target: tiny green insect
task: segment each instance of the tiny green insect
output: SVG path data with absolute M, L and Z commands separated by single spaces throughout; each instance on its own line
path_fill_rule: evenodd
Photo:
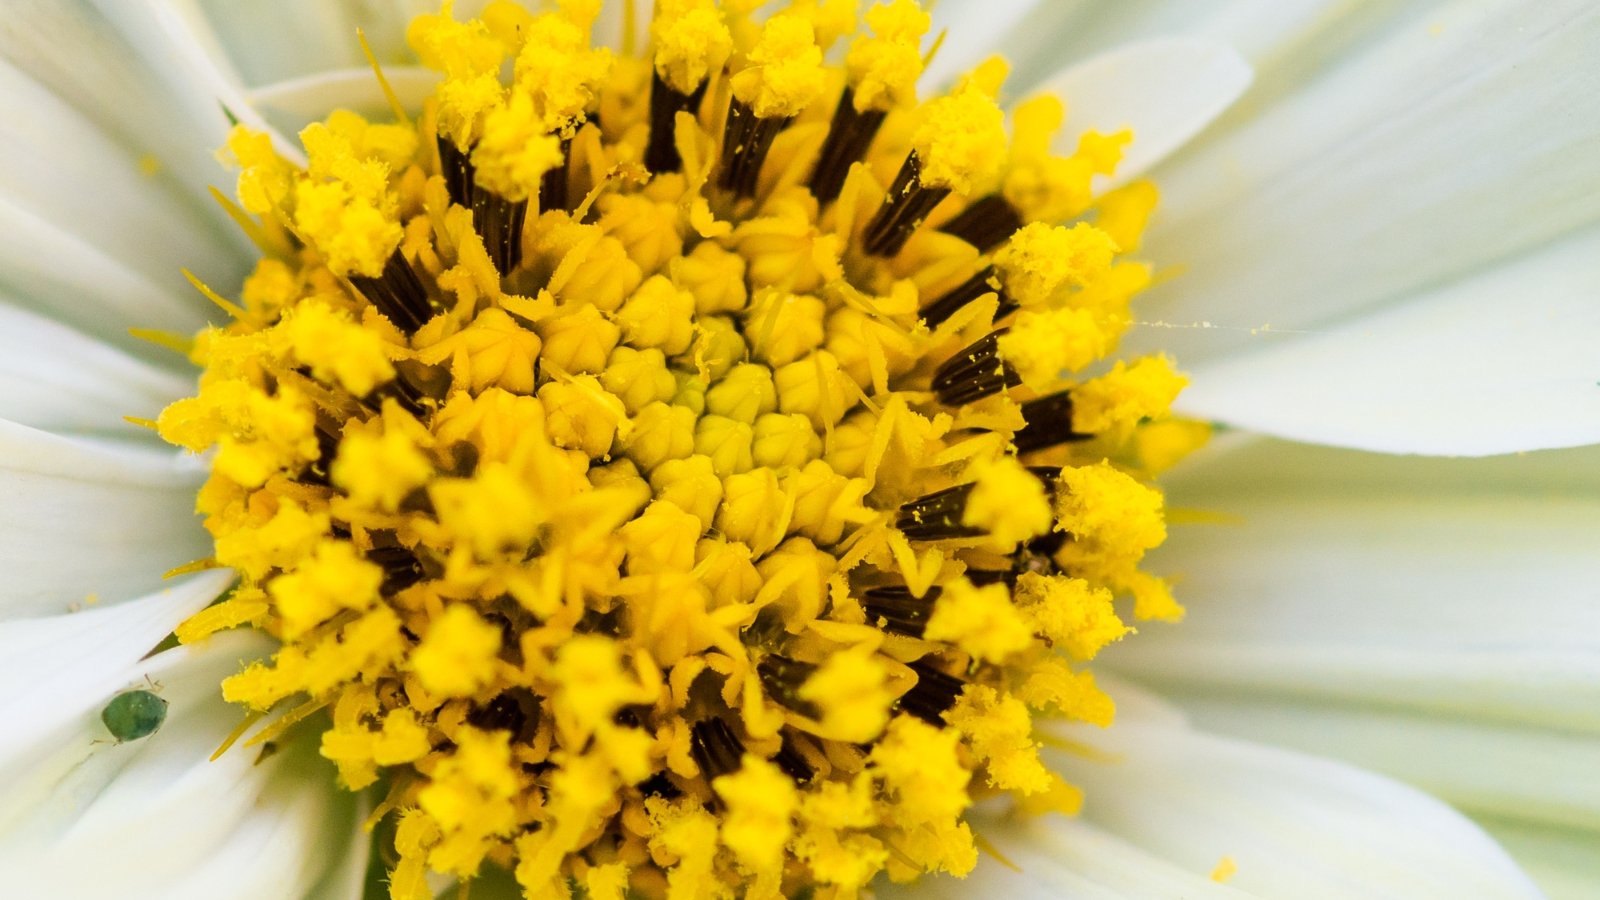
M 167 714 L 168 702 L 151 691 L 144 689 L 135 689 L 118 694 L 106 706 L 101 714 L 101 719 L 107 729 L 119 744 L 125 742 L 144 738 L 154 733 L 162 726 Z

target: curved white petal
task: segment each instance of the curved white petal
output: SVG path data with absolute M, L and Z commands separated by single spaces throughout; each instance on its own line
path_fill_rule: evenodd
M 406 26 L 415 15 L 439 12 L 440 4 L 434 0 L 391 0 L 382 4 L 361 0 L 280 0 L 270 3 L 239 3 L 232 0 L 190 0 L 181 7 L 186 15 L 197 20 L 192 27 L 214 33 L 218 51 L 224 54 L 246 85 L 254 87 L 309 77 L 325 71 L 360 68 L 369 71 L 356 34 L 359 27 L 387 75 L 395 67 L 414 64 L 416 60 L 405 41 Z M 464 0 L 453 4 L 453 14 L 459 21 L 479 14 L 486 0 Z M 648 19 L 650 11 L 648 4 L 638 3 L 641 18 Z M 606 2 L 606 10 L 620 10 L 621 3 Z M 527 4 L 537 11 L 538 4 Z M 596 38 L 609 37 L 610 31 Z
M 1057 139 L 1056 153 L 1071 154 L 1080 134 L 1091 129 L 1110 134 L 1128 127 L 1134 135 L 1113 178 L 1100 180 L 1097 189 L 1108 189 L 1139 175 L 1185 144 L 1233 104 L 1250 85 L 1253 75 L 1250 65 L 1226 45 L 1197 38 L 1168 38 L 1143 41 L 1098 55 L 1047 78 L 1036 90 L 1061 97 L 1068 108 L 1065 126 Z
M 58 228 L 0 196 L 0 228 L 8 237 L 0 243 L 0 285 L 15 302 L 143 358 L 152 356 L 152 347 L 128 334 L 129 326 L 160 329 L 191 335 L 206 323 L 205 308 L 186 284 L 181 291 L 149 278 L 69 230 Z
M 262 755 L 257 748 L 236 747 L 213 763 L 208 758 L 241 715 L 217 696 L 218 681 L 267 648 L 259 636 L 239 633 L 220 636 L 202 646 L 171 650 L 149 660 L 140 670 L 156 682 L 170 705 L 165 725 L 152 736 L 120 745 L 93 744 L 93 725 L 58 743 L 57 757 L 78 759 L 77 765 L 26 785 L 22 796 L 44 800 L 26 805 L 14 826 L 0 834 L 0 867 L 16 896 L 63 897 L 119 896 L 203 900 L 216 897 L 269 900 L 307 897 L 311 888 L 333 871 L 345 872 L 349 854 L 361 854 L 353 798 L 334 789 L 330 770 L 306 740 L 294 740 L 274 755 Z M 91 706 L 73 711 L 87 720 L 99 710 Z
M 1600 894 L 1600 854 L 1594 851 L 1600 835 L 1592 831 L 1539 827 L 1490 819 L 1482 822 L 1487 831 L 1513 854 L 1546 893 L 1550 900 L 1588 900 Z
M 192 381 L 153 367 L 55 322 L 0 303 L 0 418 L 43 430 L 81 433 L 110 432 L 126 434 L 139 429 L 121 420 L 125 414 L 153 419 L 166 404 L 192 390 Z
M 48 617 L 0 621 L 0 719 L 26 726 L 0 729 L 0 792 L 9 798 L 4 810 L 0 810 L 0 827 L 25 804 L 26 779 L 37 768 L 66 770 L 72 761 L 49 758 L 68 734 L 95 730 L 99 711 L 114 692 L 142 680 L 141 661 L 183 620 L 212 601 L 233 579 L 231 571 L 205 573 L 175 582 L 163 590 L 126 603 Z M 108 738 L 102 727 L 99 738 Z
M 1110 757 L 1096 762 L 1066 751 L 1047 751 L 1048 762 L 1085 789 L 1085 820 L 1190 872 L 1208 872 L 1225 855 L 1233 858 L 1239 869 L 1228 885 L 1264 897 L 1329 898 L 1401 898 L 1431 897 L 1532 898 L 1540 895 L 1508 857 L 1474 825 L 1435 799 L 1398 783 L 1331 761 L 1178 728 L 1125 723 L 1092 735 L 1077 728 L 1065 729 L 1062 736 L 1087 743 Z
M 1600 451 L 1590 449 L 1481 460 L 1411 460 L 1263 442 L 1176 476 L 1168 499 L 1179 522 L 1152 565 L 1173 577 L 1190 614 L 1181 626 L 1146 625 L 1138 638 L 1108 649 L 1105 662 L 1160 687 L 1181 686 L 1189 690 L 1243 690 L 1371 703 L 1555 727 L 1600 729 L 1600 561 Z
M 1005 51 L 998 39 L 1046 6 L 1045 0 L 988 0 L 982 3 L 941 3 L 933 5 L 930 11 L 932 22 L 931 35 L 945 34 L 944 42 L 920 79 L 929 91 L 938 91 L 989 56 Z
M 68 439 L 0 420 L 0 528 L 0 569 L 7 573 L 0 585 L 0 619 L 55 614 L 97 598 L 106 601 L 118 601 L 160 588 L 164 571 L 209 554 L 209 541 L 194 517 L 194 495 L 204 476 L 199 464 L 172 451 Z
M 1258 103 L 1296 85 L 1328 60 L 1398 28 L 1409 28 L 1436 3 L 1432 0 L 1397 0 L 1380 4 L 1351 3 L 1346 0 L 1217 0 L 1205 3 L 1098 3 L 1091 0 L 1058 0 L 1040 8 L 1019 27 L 1012 27 L 997 44 L 1014 64 L 1013 84 L 1029 88 L 1059 68 L 1063 59 L 1085 58 L 1103 49 L 1163 36 L 1184 35 L 1205 38 L 1232 47 L 1255 67 L 1262 90 L 1253 91 L 1246 105 Z
M 331 109 L 349 109 L 377 120 L 389 120 L 392 116 L 388 100 L 371 68 L 364 66 L 317 73 L 286 81 L 267 84 L 250 91 L 250 100 L 286 132 L 296 133 L 307 124 L 324 119 Z M 403 106 L 414 115 L 441 79 L 438 73 L 416 66 L 384 67 L 384 75 Z
M 1210 880 L 1208 871 L 1182 867 L 1082 821 L 1061 818 L 1027 819 L 980 813 L 972 817 L 973 828 L 1000 858 L 982 852 L 977 868 L 963 880 L 946 877 L 924 878 L 910 885 L 884 884 L 875 890 L 879 898 L 948 898 L 952 900 L 986 896 L 1003 896 L 1016 900 L 1055 900 L 1066 897 L 1076 900 L 1122 900 L 1126 898 L 1184 898 L 1188 900 L 1242 900 L 1253 895 Z
M 185 267 L 207 274 L 233 271 L 236 248 L 215 227 L 215 220 L 165 182 L 142 174 L 139 153 L 7 61 L 0 60 L 0 92 L 8 98 L 7 127 L 0 135 L 0 198 L 56 229 L 67 232 L 148 279 L 175 287 L 183 282 L 178 270 Z M 70 269 L 77 261 L 69 256 L 41 261 L 46 265 Z
M 1421 294 L 1404 304 L 1303 335 L 1287 335 L 1250 352 L 1191 367 L 1192 383 L 1177 405 L 1187 413 L 1293 439 L 1388 452 L 1479 455 L 1600 442 L 1600 304 L 1600 228 L 1595 228 L 1504 265 Z
M 1200 728 L 1274 745 L 1326 754 L 1410 783 L 1474 815 L 1491 815 L 1600 831 L 1600 748 L 1600 735 L 1531 726 L 1511 726 L 1294 698 L 1284 699 L 1202 689 L 1193 693 L 1171 693 Z
M 160 169 L 146 178 L 172 186 L 216 229 L 227 226 L 225 214 L 205 197 L 205 186 L 223 175 L 213 156 L 225 126 L 211 97 L 196 96 L 193 83 L 165 81 L 145 64 L 141 56 L 92 5 L 80 2 L 10 4 L 0 34 L 0 56 L 92 122 L 126 149 L 127 161 L 138 161 L 145 156 Z M 191 115 L 197 110 L 203 114 L 198 120 Z M 58 146 L 57 152 L 74 152 Z
M 205 19 L 195 8 L 192 0 L 95 0 L 96 9 L 120 31 L 127 43 L 138 51 L 140 58 L 170 92 L 173 100 L 197 123 L 213 136 L 210 146 L 219 146 L 228 126 L 229 115 L 248 126 L 271 134 L 279 154 L 301 166 L 306 160 L 300 147 L 275 131 L 248 102 L 239 77 Z
M 1134 344 L 1164 347 L 1190 365 L 1263 341 L 1250 331 L 1264 325 L 1285 329 L 1318 328 L 1534 249 L 1600 217 L 1600 194 L 1591 189 L 1600 173 L 1600 76 L 1592 64 L 1592 49 L 1600 35 L 1600 9 L 1578 0 L 1537 4 L 1459 0 L 1412 18 L 1328 61 L 1306 83 L 1269 106 L 1202 141 L 1163 170 L 1159 179 L 1166 202 L 1145 246 L 1150 257 L 1182 271 L 1143 303 L 1142 316 L 1179 323 L 1210 321 L 1228 328 L 1145 331 Z

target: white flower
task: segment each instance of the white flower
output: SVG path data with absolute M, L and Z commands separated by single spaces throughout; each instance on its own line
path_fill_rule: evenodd
M 0 162 L 0 562 L 0 877 L 6 897 L 357 897 L 368 865 L 360 809 L 302 749 L 239 748 L 207 761 L 239 714 L 215 697 L 215 683 L 265 647 L 248 634 L 145 655 L 230 580 L 211 572 L 164 584 L 162 573 L 210 551 L 190 512 L 204 472 L 121 424 L 188 392 L 188 374 L 128 327 L 191 334 L 208 316 L 176 272 L 187 267 L 212 284 L 236 283 L 251 255 L 205 194 L 229 111 L 290 127 L 340 105 L 382 105 L 350 34 L 359 23 L 382 60 L 399 59 L 407 10 L 318 2 L 259 4 L 103 0 L 93 5 L 22 3 L 0 23 L 0 94 L 8 98 Z M 1106 733 L 1062 732 L 1103 754 L 1059 753 L 1050 759 L 1087 791 L 1083 818 L 990 823 L 989 839 L 1018 870 L 987 858 L 968 881 L 927 880 L 906 893 L 964 897 L 1004 890 L 1020 897 L 1528 897 L 1539 891 L 1486 835 L 1436 798 L 1326 757 L 1341 758 L 1417 785 L 1481 819 L 1550 895 L 1587 897 L 1599 889 L 1600 669 L 1595 451 L 1573 450 L 1482 460 L 1400 459 L 1231 434 L 1174 474 L 1171 506 L 1195 511 L 1164 552 L 1191 616 L 1181 627 L 1150 626 L 1106 658 L 1133 683 L 1119 690 L 1119 723 Z M 1186 410 L 1265 435 L 1366 450 L 1474 456 L 1599 442 L 1600 68 L 1593 59 L 1600 12 L 1579 3 L 1334 4 L 1327 1 L 1078 5 L 1037 2 L 945 4 L 950 34 L 933 77 L 963 69 L 991 46 L 1018 61 L 1012 88 L 1064 87 L 1073 127 L 1135 125 L 1129 168 L 1153 165 L 1204 131 L 1156 171 L 1165 198 L 1147 252 L 1181 272 L 1143 304 L 1135 341 L 1173 351 L 1194 376 Z M 98 714 L 115 692 L 145 685 L 169 702 L 165 726 L 137 743 L 109 747 Z M 419 93 L 432 79 L 385 64 L 402 95 Z M 1225 856 L 1238 870 L 1224 885 L 1207 877 Z

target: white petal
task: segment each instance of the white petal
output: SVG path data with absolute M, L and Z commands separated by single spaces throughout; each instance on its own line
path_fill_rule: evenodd
M 58 230 L 68 232 L 147 278 L 173 287 L 183 282 L 178 271 L 185 266 L 207 275 L 236 271 L 235 247 L 219 236 L 213 218 L 164 181 L 141 174 L 139 153 L 6 61 L 0 61 L 0 94 L 8 97 L 7 127 L 0 135 L 0 197 Z M 76 262 L 71 257 L 46 260 L 46 264 L 68 269 Z
M 1537 827 L 1486 819 L 1483 826 L 1522 864 L 1551 900 L 1588 900 L 1600 894 L 1600 854 L 1594 851 L 1600 836 L 1591 831 Z
M 1067 108 L 1067 121 L 1057 141 L 1056 153 L 1070 154 L 1083 131 L 1094 130 L 1109 134 L 1127 128 L 1134 133 L 1114 178 L 1101 180 L 1100 189 L 1106 189 L 1134 178 L 1177 150 L 1233 104 L 1252 82 L 1252 67 L 1227 46 L 1198 38 L 1170 38 L 1144 41 L 1101 54 L 1047 78 L 1037 90 L 1063 98 Z
M 1186 413 L 1292 439 L 1389 452 L 1479 455 L 1600 442 L 1600 306 L 1594 302 L 1600 291 L 1600 227 L 1490 270 L 1414 297 L 1406 303 L 1308 334 L 1286 336 L 1250 352 L 1191 367 L 1192 383 L 1178 404 Z
M 119 745 L 92 744 L 88 729 L 60 744 L 59 755 L 77 755 L 83 763 L 55 779 L 46 801 L 29 809 L 17 828 L 0 837 L 0 864 L 17 896 L 211 898 L 278 900 L 302 897 L 331 870 L 345 871 L 349 853 L 360 853 L 352 799 L 334 788 L 330 770 L 306 739 L 290 741 L 279 753 L 262 758 L 255 748 L 236 747 L 213 763 L 208 758 L 241 715 L 218 697 L 217 683 L 266 647 L 256 634 L 229 634 L 196 648 L 179 648 L 150 659 L 144 668 L 170 704 L 165 725 L 150 737 Z
M 250 91 L 250 99 L 265 115 L 286 132 L 296 133 L 306 125 L 324 119 L 332 109 L 349 109 L 374 119 L 387 121 L 393 117 L 388 101 L 371 68 L 364 66 L 318 73 L 286 81 L 267 84 Z M 414 116 L 439 82 L 440 74 L 417 66 L 384 67 L 384 75 L 404 107 Z
M 1149 683 L 1355 700 L 1569 728 L 1600 729 L 1600 558 L 1592 550 L 1600 541 L 1600 451 L 1583 450 L 1486 460 L 1407 460 L 1265 442 L 1174 478 L 1170 499 L 1180 521 L 1152 566 L 1173 576 L 1190 614 L 1181 626 L 1146 625 L 1138 638 L 1111 647 L 1104 661 Z
M 204 475 L 199 465 L 176 452 L 68 439 L 0 420 L 0 501 L 6 512 L 0 519 L 0 569 L 7 574 L 0 586 L 0 619 L 55 614 L 87 602 L 93 594 L 103 601 L 117 601 L 158 589 L 164 571 L 209 554 L 209 541 L 194 517 L 194 495 Z
M 139 53 L 96 11 L 86 3 L 11 3 L 0 31 L 0 55 L 80 113 L 126 148 L 129 161 L 148 154 L 161 168 L 152 178 L 175 187 L 216 228 L 233 232 L 221 210 L 205 198 L 205 187 L 223 175 L 213 155 L 226 128 L 213 99 L 197 92 L 189 82 L 165 82 L 143 62 Z M 195 109 L 204 114 L 198 120 L 190 115 Z
M 0 719 L 16 725 L 0 731 L 0 785 L 9 802 L 0 813 L 0 829 L 27 804 L 27 784 L 47 781 L 37 770 L 66 772 L 78 760 L 51 757 L 70 734 L 92 732 L 99 727 L 98 739 L 109 738 L 97 721 L 99 712 L 113 693 L 142 680 L 141 661 L 183 620 L 212 601 L 233 579 L 232 572 L 220 571 L 183 579 L 156 593 L 125 603 L 43 618 L 0 620 Z
M 980 812 L 972 817 L 973 828 L 1006 862 L 983 852 L 976 869 L 963 881 L 947 877 L 924 878 L 910 885 L 884 884 L 875 890 L 879 898 L 949 898 L 953 900 L 985 896 L 1004 896 L 1013 900 L 1051 900 L 1068 897 L 1078 900 L 1117 900 L 1121 898 L 1184 898 L 1188 900 L 1235 900 L 1253 896 L 1210 880 L 1207 870 L 1185 869 L 1086 823 L 1063 818 L 1019 819 Z
M 192 382 L 134 359 L 76 331 L 27 312 L 0 303 L 0 418 L 36 428 L 57 432 L 109 432 L 125 434 L 141 430 L 122 421 L 124 414 L 153 419 L 166 404 L 192 390 Z
M 244 125 L 272 134 L 276 151 L 292 162 L 303 166 L 305 158 L 300 147 L 272 129 L 256 110 L 250 106 L 238 76 L 205 19 L 194 6 L 193 0 L 94 0 L 100 13 L 114 25 L 171 93 L 174 99 L 196 123 L 202 123 L 219 138 L 212 143 L 217 146 L 228 125 L 229 112 Z
M 1224 855 L 1234 858 L 1239 870 L 1228 886 L 1263 896 L 1307 898 L 1535 897 L 1539 894 L 1503 852 L 1472 824 L 1435 799 L 1394 782 L 1330 761 L 1172 727 L 1125 724 L 1091 735 L 1078 728 L 1063 730 L 1063 737 L 1085 741 L 1111 758 L 1095 762 L 1064 751 L 1047 751 L 1048 762 L 1085 789 L 1085 820 L 1191 872 L 1208 872 Z
M 129 335 L 129 327 L 144 327 L 191 335 L 206 323 L 204 304 L 186 284 L 181 291 L 163 280 L 152 280 L 124 263 L 109 256 L 81 236 L 51 224 L 0 196 L 0 231 L 8 237 L 0 243 L 0 283 L 9 299 L 143 358 L 156 357 L 152 346 Z
M 1181 323 L 1208 321 L 1227 328 L 1143 331 L 1135 344 L 1166 347 L 1189 365 L 1266 340 L 1250 331 L 1264 325 L 1290 330 L 1323 327 L 1355 313 L 1398 301 L 1461 274 L 1537 248 L 1600 217 L 1600 102 L 1591 50 L 1600 36 L 1600 9 L 1583 2 L 1522 3 L 1460 0 L 1399 21 L 1379 39 L 1329 58 L 1313 79 L 1257 113 L 1201 141 L 1158 174 L 1166 203 L 1144 249 L 1149 257 L 1182 270 L 1141 306 L 1143 317 Z M 1336 381 L 1346 373 L 1329 370 L 1323 377 Z
M 387 75 L 392 68 L 417 62 L 405 39 L 406 25 L 418 14 L 439 12 L 439 3 L 432 0 L 390 0 L 381 4 L 363 0 L 278 0 L 272 3 L 240 3 L 229 0 L 198 0 L 185 7 L 187 13 L 203 20 L 215 36 L 217 47 L 248 86 L 261 86 L 308 77 L 330 70 L 358 68 L 369 71 L 356 34 L 359 27 Z M 453 4 L 453 16 L 461 21 L 479 14 L 486 0 L 466 0 Z M 650 7 L 640 2 L 641 18 L 648 19 Z M 622 3 L 606 2 L 605 10 L 620 10 Z
M 938 53 L 924 72 L 922 83 L 929 92 L 941 90 L 950 82 L 989 56 L 1004 51 L 998 39 L 1020 23 L 1028 21 L 1036 12 L 1047 5 L 1041 0 L 989 0 L 983 3 L 941 3 L 933 5 L 930 11 L 933 21 L 930 35 L 946 34 Z
M 1188 693 L 1170 692 L 1200 728 L 1269 744 L 1325 754 L 1407 782 L 1475 815 L 1493 815 L 1600 831 L 1600 747 L 1596 734 L 1543 728 L 1501 725 L 1388 710 L 1202 689 Z
M 221 51 L 246 85 L 258 85 L 307 75 L 329 69 L 363 66 L 363 57 L 356 35 L 356 3 L 334 2 L 327 0 L 278 0 L 268 4 L 202 0 L 186 8 L 200 12 L 213 30 Z M 361 23 L 370 30 L 369 41 L 388 36 L 394 27 L 403 35 L 404 19 L 390 27 L 388 20 L 397 17 L 399 4 L 369 5 L 372 21 Z
M 1076 59 L 1131 42 L 1176 35 L 1202 37 L 1230 46 L 1257 68 L 1258 80 L 1267 90 L 1253 92 L 1248 103 L 1256 103 L 1287 85 L 1291 89 L 1309 72 L 1367 38 L 1369 34 L 1407 26 L 1411 10 L 1436 5 L 1428 0 L 1401 0 L 1380 4 L 1354 4 L 1331 0 L 1217 0 L 1208 3 L 1174 2 L 1105 4 L 1084 0 L 1057 0 L 1036 10 L 1020 27 L 1012 27 L 996 45 L 1014 63 L 1013 86 L 1030 87 L 1059 68 L 1064 59 Z

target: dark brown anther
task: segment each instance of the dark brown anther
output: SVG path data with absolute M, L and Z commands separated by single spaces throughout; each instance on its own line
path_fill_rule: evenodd
M 420 582 L 425 574 L 416 556 L 408 549 L 398 546 L 388 547 L 375 547 L 365 553 L 367 559 L 380 567 L 383 571 L 383 579 L 380 585 L 380 592 L 387 597 Z
M 815 705 L 799 697 L 800 688 L 818 666 L 776 654 L 769 654 L 757 665 L 757 673 L 770 699 L 803 715 L 816 717 L 820 712 Z
M 785 735 L 779 750 L 772 760 L 780 769 L 799 785 L 803 785 L 809 783 L 814 775 L 814 770 L 794 746 L 789 737 Z
M 984 534 L 984 530 L 962 524 L 967 501 L 975 485 L 968 483 L 941 490 L 908 502 L 900 507 L 895 525 L 908 538 L 914 540 L 936 540 L 973 537 Z
M 730 726 L 721 718 L 714 717 L 696 722 L 691 729 L 691 752 L 704 777 L 708 782 L 716 777 L 735 771 L 740 767 L 744 748 Z
M 754 197 L 760 171 L 775 138 L 793 119 L 784 117 L 761 118 L 757 116 L 752 108 L 735 98 L 730 101 L 720 160 L 719 186 L 741 197 Z
M 945 725 L 943 714 L 953 706 L 966 685 L 962 680 L 938 670 L 929 663 L 919 660 L 908 665 L 919 676 L 916 684 L 898 700 L 898 708 L 932 725 L 941 727 Z
M 941 403 L 954 406 L 973 402 L 1020 384 L 1021 377 L 998 356 L 998 339 L 1010 329 L 1002 328 L 992 332 L 956 354 L 937 369 L 931 384 Z
M 469 209 L 473 208 L 473 197 L 475 190 L 475 168 L 470 161 L 468 153 L 459 149 L 450 138 L 440 135 L 436 140 L 441 166 L 441 174 L 452 202 Z
M 1014 585 L 1017 578 L 1024 574 L 1055 575 L 1062 571 L 1054 558 L 1056 554 L 1068 539 L 1069 535 L 1064 532 L 1052 531 L 1038 537 L 1024 544 L 1013 557 L 1013 566 L 1010 577 L 1010 583 Z
M 474 190 L 472 210 L 475 229 L 483 240 L 485 248 L 499 273 L 504 276 L 517 266 L 521 257 L 522 234 L 529 204 L 526 200 L 512 201 L 479 187 Z
M 1093 436 L 1072 431 L 1073 407 L 1070 391 L 1062 391 L 1035 399 L 1024 404 L 1021 411 L 1026 424 L 1012 436 L 1018 454 L 1071 442 L 1087 440 Z
M 670 86 L 658 73 L 654 72 L 650 100 L 650 132 L 644 159 L 646 168 L 654 174 L 676 171 L 681 168 L 682 162 L 675 143 L 676 117 L 679 112 L 695 113 L 701 105 L 708 83 L 704 79 L 692 93 L 685 94 Z
M 994 266 L 986 266 L 960 285 L 926 305 L 919 312 L 919 316 L 930 329 L 937 328 L 963 307 L 988 293 L 999 293 L 999 307 L 1004 308 L 1010 301 L 998 285 L 998 278 Z M 999 320 L 1001 314 L 997 311 L 994 319 Z
M 485 730 L 501 730 L 510 732 L 514 740 L 518 737 L 528 723 L 529 718 L 524 706 L 525 701 L 511 692 L 506 692 L 498 695 L 487 704 L 483 706 L 474 707 L 467 715 L 467 721 L 475 727 Z
M 350 276 L 350 283 L 387 318 L 408 335 L 413 334 L 434 315 L 434 311 L 423 284 L 397 248 L 386 262 L 382 274 L 377 278 L 355 275 Z
M 541 179 L 539 194 L 539 208 L 541 213 L 553 210 L 571 211 L 569 195 L 569 174 L 571 158 L 572 137 L 564 137 L 560 142 L 562 161 L 559 165 L 545 172 Z M 520 257 L 520 225 L 518 231 L 518 253 Z
M 809 186 L 820 207 L 825 206 L 837 198 L 850 168 L 854 163 L 864 159 L 872 141 L 880 129 L 887 115 L 886 111 L 877 110 L 859 111 L 855 108 L 852 89 L 846 86 L 835 110 L 828 134 L 820 150 L 818 161 L 811 177 Z
M 922 637 L 934 603 L 943 591 L 937 586 L 929 588 L 922 598 L 915 597 L 905 586 L 885 586 L 868 589 L 864 594 L 862 605 L 867 614 L 868 622 L 877 624 L 886 631 L 917 638 Z
M 960 213 L 939 227 L 940 231 L 956 236 L 985 252 L 1000 244 L 1026 224 L 1015 208 L 1001 195 L 997 193 L 988 195 L 972 203 Z
M 916 152 L 912 151 L 904 162 L 888 192 L 883 204 L 867 225 L 863 237 L 863 248 L 869 255 L 887 257 L 898 254 L 912 234 L 920 227 L 930 213 L 950 192 L 949 188 L 923 186 L 920 181 L 921 166 Z

